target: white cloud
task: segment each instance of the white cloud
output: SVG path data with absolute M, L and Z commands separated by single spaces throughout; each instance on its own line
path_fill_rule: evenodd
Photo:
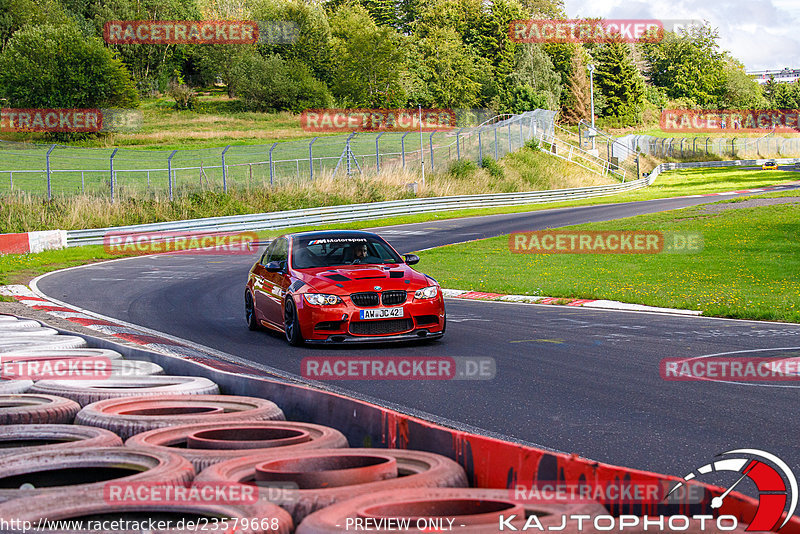
M 621 19 L 695 19 L 707 21 L 719 31 L 721 47 L 743 62 L 748 70 L 779 69 L 785 67 L 800 68 L 800 32 L 796 31 L 800 23 L 800 3 L 795 0 L 725 0 L 703 4 L 693 0 L 682 0 L 651 2 L 639 0 L 566 0 L 566 10 L 570 18 L 599 17 Z

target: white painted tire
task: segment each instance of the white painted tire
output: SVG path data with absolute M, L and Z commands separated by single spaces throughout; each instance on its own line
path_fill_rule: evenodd
M 200 395 L 219 395 L 219 387 L 211 380 L 202 377 L 162 375 L 162 376 L 128 377 L 112 377 L 104 379 L 88 380 L 42 380 L 36 383 L 29 391 L 33 393 L 55 395 L 74 400 L 82 406 L 104 400 L 125 397 L 165 394 Z
M 72 349 L 87 347 L 87 342 L 82 338 L 77 336 L 59 335 L 57 336 L 38 336 L 16 337 L 13 339 L 0 338 L 0 354 L 22 350 L 32 350 L 30 349 L 43 350 Z
M 4 356 L 14 356 L 17 360 L 60 358 L 102 357 L 111 360 L 119 360 L 123 359 L 123 355 L 116 351 L 108 349 L 90 348 L 60 349 L 41 349 L 35 348 L 24 348 L 17 350 L 13 350 L 3 353 Z

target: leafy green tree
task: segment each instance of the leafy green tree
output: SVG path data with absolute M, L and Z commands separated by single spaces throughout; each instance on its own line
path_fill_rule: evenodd
M 131 72 L 140 92 L 151 92 L 155 90 L 166 90 L 176 72 L 180 73 L 191 54 L 192 45 L 123 44 L 110 46 L 119 56 Z M 113 20 L 200 20 L 202 17 L 196 0 L 106 0 L 93 4 L 91 11 L 98 35 L 102 34 L 104 23 Z
M 252 18 L 265 22 L 267 26 L 278 30 L 266 40 L 260 38 L 259 51 L 265 56 L 276 54 L 288 60 L 297 60 L 308 66 L 316 78 L 331 83 L 331 60 L 332 54 L 331 31 L 327 14 L 322 6 L 300 0 L 258 0 L 252 6 Z
M 742 64 L 730 58 L 725 65 L 725 71 L 724 92 L 717 105 L 723 109 L 756 109 L 766 107 L 768 103 L 762 92 L 760 85 L 751 77 L 747 75 Z M 794 105 L 789 108 L 794 109 Z
M 560 75 L 554 70 L 552 62 L 541 46 L 536 44 L 521 44 L 517 47 L 513 71 L 507 77 L 494 106 L 497 111 L 504 112 L 518 113 L 538 108 L 558 110 L 562 88 Z
M 286 110 L 298 113 L 306 109 L 330 107 L 332 103 L 332 97 L 326 85 L 315 78 L 308 67 L 295 60 L 285 60 L 277 55 L 263 56 L 252 50 L 238 62 L 234 70 L 234 85 L 236 95 L 240 97 L 247 108 L 262 111 L 282 111 Z
M 776 109 L 800 109 L 800 85 L 796 82 L 792 83 L 776 83 L 771 96 L 772 96 L 769 106 Z
M 719 38 L 717 31 L 707 27 L 697 27 L 678 35 L 666 31 L 662 41 L 642 45 L 644 56 L 648 63 L 647 73 L 652 84 L 665 89 L 669 98 L 688 98 L 703 106 L 715 105 L 725 92 L 725 70 L 726 58 L 724 53 L 720 50 L 717 42 Z
M 621 42 L 610 42 L 594 48 L 593 57 L 596 69 L 594 74 L 595 92 L 600 92 L 604 97 L 605 103 L 601 114 L 621 119 L 623 123 L 630 125 L 640 123 L 645 91 L 645 83 L 641 74 L 633 63 L 628 45 Z
M 473 54 L 471 50 L 464 45 L 455 30 L 444 28 L 434 28 L 423 37 L 413 36 L 406 84 L 409 103 L 420 104 L 426 107 L 467 108 L 476 106 L 479 102 L 482 79 L 482 70 L 486 68 L 485 62 Z
M 378 26 L 362 6 L 346 4 L 340 7 L 330 18 L 330 23 L 332 34 L 333 65 L 331 89 L 335 97 L 341 105 L 348 107 L 396 107 L 406 102 L 406 96 L 401 81 L 401 73 L 406 69 L 407 49 L 406 39 L 390 27 Z
M 37 26 L 28 26 L 15 33 L 0 56 L 0 91 L 10 107 L 53 108 L 134 107 L 138 102 L 137 93 L 127 70 L 98 37 L 86 38 L 75 24 L 52 25 L 44 24 Z
M 48 23 L 57 25 L 68 22 L 69 16 L 63 5 L 57 0 L 0 0 L 0 50 L 4 49 L 9 40 L 14 33 L 26 25 L 39 25 Z

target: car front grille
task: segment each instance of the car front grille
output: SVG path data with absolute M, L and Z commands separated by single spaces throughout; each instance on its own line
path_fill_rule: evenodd
M 411 318 L 400 319 L 380 320 L 351 322 L 349 328 L 350 334 L 363 335 L 376 335 L 398 333 L 407 331 L 413 329 L 413 322 Z
M 376 292 L 363 292 L 361 293 L 354 293 L 350 295 L 350 297 L 354 305 L 360 307 L 372 307 L 380 305 L 380 295 Z
M 396 290 L 392 291 L 384 291 L 381 296 L 383 305 L 394 306 L 402 304 L 406 301 L 407 297 L 407 292 L 402 290 Z

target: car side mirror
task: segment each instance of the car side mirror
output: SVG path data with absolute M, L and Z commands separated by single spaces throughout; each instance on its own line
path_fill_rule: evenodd
M 417 264 L 420 260 L 419 256 L 418 256 L 414 254 L 406 254 L 405 253 L 404 258 L 406 264 L 411 265 Z
M 268 272 L 272 272 L 274 273 L 281 272 L 283 269 L 283 262 L 274 261 L 270 261 L 272 262 L 268 262 L 265 266 L 265 270 Z

